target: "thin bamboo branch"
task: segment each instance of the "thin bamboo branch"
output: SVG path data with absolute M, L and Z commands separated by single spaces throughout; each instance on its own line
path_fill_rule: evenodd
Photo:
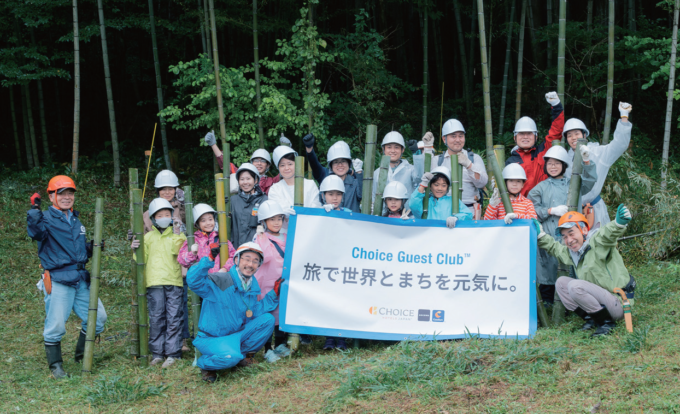
M 665 189 L 667 185 L 666 181 L 668 164 L 672 116 L 674 94 L 677 45 L 678 29 L 678 25 L 680 10 L 680 0 L 675 0 L 672 40 L 670 61 L 669 80 L 667 95 L 667 104 L 663 146 L 661 169 L 661 188 Z

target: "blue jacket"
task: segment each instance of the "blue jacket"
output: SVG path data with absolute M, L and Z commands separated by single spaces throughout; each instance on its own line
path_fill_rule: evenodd
M 189 288 L 203 299 L 199 323 L 199 330 L 209 336 L 216 337 L 227 336 L 243 329 L 248 319 L 252 320 L 265 313 L 271 312 L 277 308 L 279 301 L 277 296 L 273 290 L 266 294 L 260 302 L 257 298 L 261 291 L 256 278 L 252 277 L 251 286 L 247 292 L 243 289 L 236 265 L 232 267 L 226 276 L 222 273 L 207 273 L 214 266 L 214 262 L 208 257 L 203 257 L 198 263 L 189 269 L 186 279 Z M 246 318 L 246 312 L 249 308 L 253 313 L 251 318 Z
M 428 209 L 428 220 L 445 220 L 453 215 L 451 213 L 452 208 L 451 203 L 451 195 L 446 195 L 437 200 L 431 193 L 430 195 Z M 409 207 L 416 219 L 420 219 L 423 212 L 423 205 L 424 193 L 420 193 L 416 187 L 409 200 Z M 472 212 L 470 210 L 462 201 L 459 200 L 459 212 L 454 216 L 461 220 L 472 220 L 473 216 Z
M 29 237 L 38 242 L 38 254 L 43 268 L 50 271 L 51 281 L 70 286 L 77 286 L 81 279 L 89 283 L 90 277 L 89 273 L 84 267 L 92 253 L 87 250 L 86 230 L 78 218 L 79 213 L 74 210 L 69 222 L 66 215 L 61 211 L 51 206 L 45 212 L 38 209 L 32 209 L 27 212 L 27 232 Z
M 351 174 L 349 172 L 344 179 L 345 191 L 341 205 L 339 206 L 348 208 L 354 212 L 361 213 L 361 206 L 363 183 L 363 173 L 357 173 L 355 172 Z M 314 179 L 320 184 L 328 175 L 333 174 L 330 169 L 322 166 L 313 150 L 309 153 L 307 153 L 307 158 L 311 167 Z

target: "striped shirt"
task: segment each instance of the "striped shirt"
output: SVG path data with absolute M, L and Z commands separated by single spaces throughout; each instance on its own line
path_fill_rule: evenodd
M 537 215 L 534 209 L 533 203 L 521 194 L 519 194 L 517 198 L 511 200 L 514 213 L 517 214 L 517 218 L 522 219 L 528 219 L 537 218 Z M 484 215 L 484 220 L 495 220 L 504 219 L 506 213 L 502 202 L 495 206 L 488 205 Z

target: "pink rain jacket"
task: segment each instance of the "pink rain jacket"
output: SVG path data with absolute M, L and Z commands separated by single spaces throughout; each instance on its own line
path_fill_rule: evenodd
M 273 243 L 277 243 L 281 250 L 285 252 L 286 244 L 286 233 L 281 233 L 283 240 L 266 232 L 256 237 L 256 241 L 262 249 L 264 253 L 264 259 L 262 264 L 255 275 L 257 281 L 261 290 L 258 300 L 263 300 L 267 293 L 273 289 L 275 283 L 282 275 L 284 259 L 279 253 Z M 271 313 L 275 318 L 275 324 L 279 326 L 279 307 Z
M 210 252 L 209 244 L 217 238 L 218 240 L 218 233 L 214 231 L 207 235 L 203 232 L 199 230 L 194 232 L 195 242 L 198 246 L 198 255 L 191 252 L 186 240 L 180 249 L 178 256 L 178 261 L 183 267 L 188 268 L 199 261 L 201 258 L 209 256 Z M 229 271 L 233 264 L 233 258 L 235 253 L 235 249 L 230 241 L 228 242 L 229 258 L 225 265 L 226 270 Z M 212 273 L 219 271 L 220 265 L 219 254 L 215 261 L 214 267 L 207 272 Z

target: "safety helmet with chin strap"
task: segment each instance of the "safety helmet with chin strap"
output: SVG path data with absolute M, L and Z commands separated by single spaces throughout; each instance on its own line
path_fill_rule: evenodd
M 171 219 L 174 215 L 174 207 L 170 203 L 170 202 L 163 198 L 159 197 L 151 201 L 149 205 L 149 216 L 150 220 L 155 227 L 157 225 L 154 215 L 159 211 L 163 209 L 169 209 L 171 212 Z
M 253 164 L 249 163 L 243 163 L 238 169 L 236 172 L 236 180 L 238 181 L 241 174 L 246 171 L 249 171 L 254 174 L 255 183 L 256 185 L 259 183 L 260 177 L 259 171 L 257 169 Z
M 403 148 L 401 149 L 405 148 L 405 142 L 403 136 L 399 132 L 395 131 L 390 131 L 392 132 L 387 133 L 383 139 L 383 140 L 380 146 L 384 148 L 385 145 L 393 143 L 399 145 Z
M 264 149 L 257 149 L 252 155 L 249 161 L 250 161 L 251 164 L 254 164 L 254 160 L 258 158 L 264 159 L 268 164 L 266 169 L 265 170 L 265 174 L 269 169 L 270 167 L 272 162 L 271 157 L 268 151 Z
M 567 136 L 567 132 L 574 130 L 581 130 L 586 139 L 589 135 L 589 131 L 584 123 L 580 119 L 574 118 L 568 119 L 565 124 L 562 135 L 565 140 Z
M 466 132 L 463 125 L 459 120 L 455 119 L 448 119 L 444 124 L 442 128 L 442 138 L 450 134 L 457 132 L 462 132 L 464 135 Z
M 563 162 L 569 164 L 569 157 L 567 152 L 562 146 L 558 146 L 554 145 L 544 154 L 544 159 L 548 158 L 552 158 Z
M 535 121 L 531 118 L 527 116 L 522 117 L 516 122 L 513 134 L 516 136 L 518 132 L 531 132 L 535 134 L 533 135 L 538 135 L 537 127 Z
M 282 145 L 277 147 L 274 149 L 273 154 L 274 163 L 278 169 L 280 161 L 284 156 L 290 154 L 294 154 L 294 156 L 298 156 L 297 152 L 291 148 L 287 146 Z
M 194 206 L 192 210 L 192 214 L 194 219 L 194 226 L 199 227 L 198 223 L 200 219 L 203 215 L 208 213 L 212 213 L 216 226 L 217 224 L 217 213 L 212 207 L 208 205 L 203 203 L 199 203 Z
M 161 170 L 157 175 L 155 179 L 154 187 L 158 189 L 165 187 L 179 187 L 179 182 L 177 176 L 172 171 L 168 170 Z
M 439 166 L 431 170 L 431 172 L 434 175 L 430 183 L 434 182 L 438 175 L 445 177 L 447 181 L 447 184 L 450 188 L 451 182 L 451 178 L 449 169 L 444 166 Z
M 258 207 L 257 214 L 258 222 L 263 225 L 264 229 L 267 230 L 266 220 L 280 215 L 285 217 L 286 215 L 279 203 L 275 201 L 271 200 L 266 200 Z
M 343 193 L 343 200 L 345 191 L 344 181 L 338 176 L 334 174 L 330 174 L 322 182 L 319 188 L 319 191 L 323 204 L 326 204 L 326 192 L 335 190 Z
M 331 169 L 331 165 L 334 160 L 339 159 L 346 159 L 351 169 L 352 163 L 351 154 L 349 146 L 346 142 L 342 141 L 338 141 L 331 146 L 328 151 L 327 156 L 328 168 Z

